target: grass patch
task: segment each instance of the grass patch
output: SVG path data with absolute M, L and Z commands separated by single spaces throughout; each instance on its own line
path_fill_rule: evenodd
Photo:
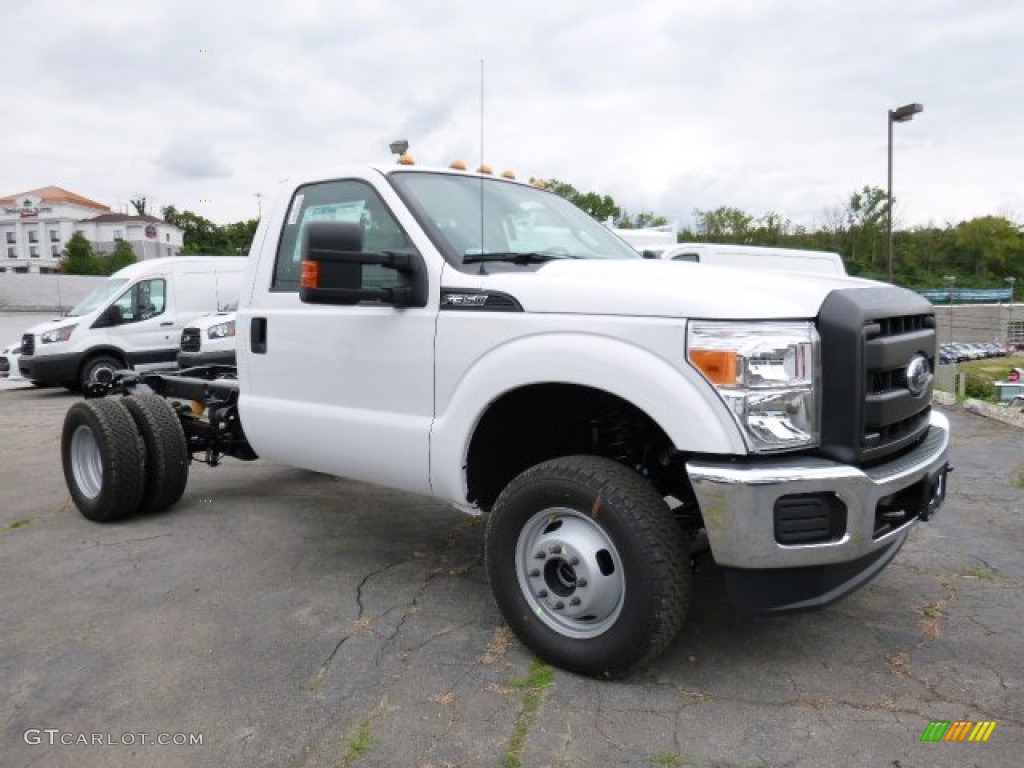
M 970 578 L 974 578 L 991 582 L 995 582 L 999 581 L 999 577 L 996 572 L 991 569 L 982 567 L 975 567 L 964 572 L 960 575 Z
M 359 723 L 354 733 L 345 740 L 346 747 L 346 751 L 338 763 L 338 768 L 348 768 L 373 746 L 373 738 L 370 732 L 369 727 L 370 718 L 367 718 Z
M 672 752 L 662 752 L 652 758 L 651 761 L 652 768 L 682 768 L 689 764 L 679 754 Z
M 554 681 L 554 670 L 539 659 L 533 659 L 530 663 L 528 674 L 522 677 L 513 678 L 509 681 L 508 690 L 521 691 L 521 708 L 511 737 L 506 748 L 505 757 L 502 764 L 503 768 L 522 768 L 521 756 L 526 740 L 546 691 Z
M 966 397 L 995 403 L 998 399 L 997 393 L 992 381 L 1003 381 L 1016 362 L 1015 358 L 1003 357 L 1005 358 L 991 358 L 962 362 L 943 366 L 943 368 L 953 367 L 957 371 L 966 375 L 965 392 Z
M 10 530 L 14 530 L 25 527 L 33 522 L 31 518 L 19 518 L 12 521 L 5 527 Z
M 1021 465 L 1018 469 L 1016 475 L 1015 486 L 1024 488 L 1024 465 Z

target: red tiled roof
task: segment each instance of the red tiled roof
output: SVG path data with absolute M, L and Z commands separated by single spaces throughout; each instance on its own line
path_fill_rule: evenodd
M 15 203 L 17 199 L 26 195 L 31 195 L 41 198 L 42 202 L 51 204 L 63 202 L 104 211 L 110 211 L 110 207 L 65 189 L 52 185 L 0 198 L 0 205 L 10 205 Z
M 79 223 L 121 223 L 126 222 L 165 223 L 162 219 L 148 214 L 140 215 L 133 215 L 113 213 L 108 213 L 86 219 L 82 219 Z

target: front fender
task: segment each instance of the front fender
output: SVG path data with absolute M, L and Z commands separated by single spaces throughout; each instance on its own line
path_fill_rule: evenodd
M 699 374 L 683 362 L 677 368 L 653 351 L 626 340 L 584 332 L 556 332 L 519 337 L 487 350 L 467 367 L 461 377 L 451 383 L 451 395 L 438 409 L 431 433 L 431 486 L 435 495 L 465 506 L 466 500 L 465 468 L 469 446 L 475 431 L 488 407 L 508 392 L 530 385 L 550 383 L 574 384 L 608 392 L 630 402 L 652 418 L 680 451 L 710 454 L 746 454 L 745 446 L 727 409 Z M 680 343 L 678 353 L 682 361 L 683 348 Z

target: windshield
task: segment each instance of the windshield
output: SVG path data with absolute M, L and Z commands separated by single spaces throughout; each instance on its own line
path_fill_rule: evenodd
M 104 283 L 77 305 L 69 311 L 67 316 L 80 316 L 89 314 L 103 305 L 113 296 L 117 294 L 120 290 L 128 281 L 126 278 L 108 279 L 105 283 Z
M 560 196 L 531 186 L 502 180 L 440 173 L 394 172 L 389 178 L 407 203 L 416 213 L 436 244 L 448 260 L 457 265 L 486 261 L 503 260 L 518 264 L 533 263 L 560 258 L 589 259 L 640 259 L 640 255 L 601 224 Z

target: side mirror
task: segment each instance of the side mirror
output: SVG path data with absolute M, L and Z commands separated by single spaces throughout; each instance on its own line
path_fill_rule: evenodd
M 117 326 L 123 323 L 123 315 L 120 307 L 116 304 L 112 304 L 104 310 L 93 324 L 91 328 L 101 328 Z
M 418 254 L 406 252 L 363 252 L 362 247 L 362 225 L 352 222 L 311 222 L 307 228 L 302 260 L 299 295 L 302 302 L 342 305 L 351 305 L 366 301 L 373 301 L 398 307 L 422 307 L 427 305 L 427 276 L 425 268 Z M 383 286 L 368 286 L 366 266 L 375 266 L 394 273 L 395 285 Z

